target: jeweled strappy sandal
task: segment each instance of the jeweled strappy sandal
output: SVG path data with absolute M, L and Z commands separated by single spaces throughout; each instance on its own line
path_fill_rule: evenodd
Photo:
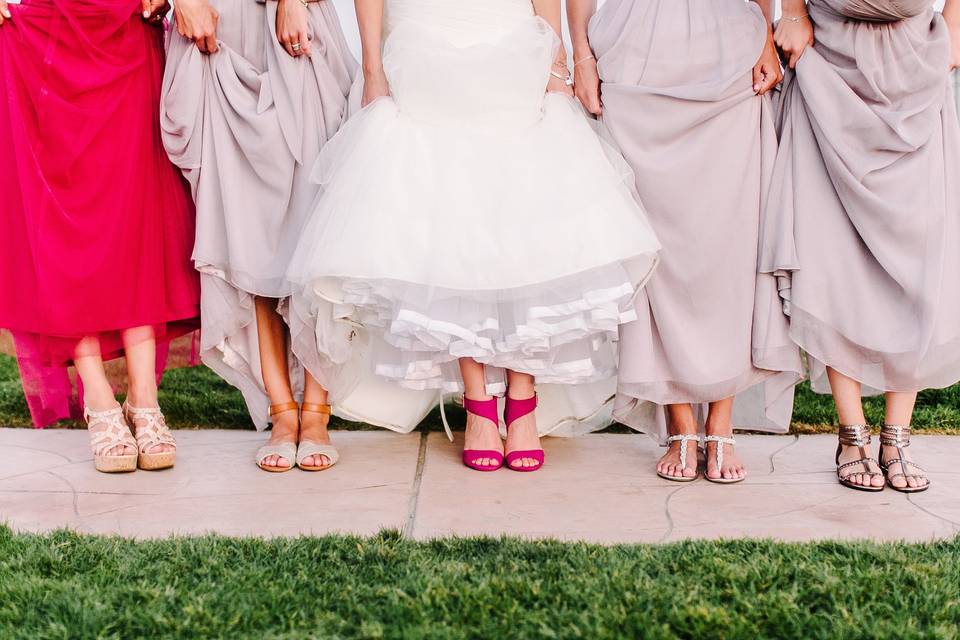
M 893 446 L 897 448 L 898 457 L 888 460 L 884 460 L 882 447 L 879 456 L 879 465 L 884 473 L 887 486 L 896 491 L 907 493 L 921 492 L 929 489 L 930 483 L 922 467 L 905 458 L 904 449 L 910 445 L 911 427 L 899 425 L 885 425 L 881 427 L 880 438 L 881 446 Z M 902 487 L 898 487 L 893 484 L 891 479 L 902 476 L 906 482 L 910 478 L 927 480 L 922 486 L 910 487 L 908 483 Z M 890 468 L 896 464 L 900 465 L 900 473 L 890 473 Z M 921 473 L 908 473 L 908 466 L 920 472 Z
M 308 440 L 302 440 L 297 444 L 296 457 L 296 463 L 298 467 L 306 471 L 320 471 L 328 469 L 337 463 L 339 459 L 339 451 L 334 445 L 315 442 Z M 306 412 L 323 414 L 327 416 L 331 415 L 331 406 L 327 404 L 305 403 L 300 406 L 301 413 Z M 305 465 L 302 461 L 311 456 L 322 456 L 326 457 L 330 462 L 325 465 Z
M 124 418 L 123 410 L 119 407 L 103 411 L 94 411 L 84 407 L 84 418 L 88 425 L 88 431 L 96 470 L 106 473 L 131 472 L 137 470 L 137 453 L 119 455 L 107 453 L 112 449 L 122 446 L 128 447 L 133 450 L 137 451 L 137 443 Z M 97 427 L 97 431 L 90 430 L 90 427 Z
M 735 438 L 731 436 L 706 435 L 703 439 L 705 457 L 707 454 L 707 442 L 716 442 L 716 450 L 715 457 L 717 470 L 721 473 L 721 477 L 717 478 L 711 478 L 705 471 L 704 475 L 705 479 L 711 482 L 721 484 L 732 484 L 741 482 L 745 479 L 745 475 L 738 478 L 722 478 L 723 448 L 724 445 L 735 446 L 736 442 Z
M 838 480 L 841 485 L 856 490 L 872 492 L 878 492 L 883 490 L 883 486 L 863 485 L 850 481 L 849 477 L 853 475 L 862 475 L 871 478 L 883 476 L 882 471 L 870 471 L 872 465 L 879 468 L 878 462 L 875 458 L 867 456 L 864 448 L 871 444 L 871 435 L 869 427 L 865 425 L 839 425 L 839 440 L 835 460 L 837 467 L 836 471 Z M 843 464 L 838 461 L 843 450 L 843 446 L 855 446 L 859 448 L 860 458 Z M 842 470 L 859 465 L 863 470 L 843 474 Z
M 174 467 L 176 460 L 176 442 L 166 423 L 162 412 L 159 407 L 153 408 L 137 408 L 125 403 L 122 408 L 125 419 L 133 428 L 138 452 L 138 465 L 141 470 L 159 470 Z M 159 445 L 168 445 L 172 447 L 173 451 L 151 452 L 149 450 Z
M 294 468 L 296 462 L 297 452 L 297 445 L 292 442 L 285 442 L 277 444 L 266 444 L 262 446 L 257 450 L 255 458 L 256 465 L 264 471 L 276 473 L 289 471 Z M 269 406 L 268 416 L 272 416 L 288 411 L 295 411 L 299 409 L 299 405 L 295 402 L 290 402 Z M 274 465 L 263 465 L 264 460 L 273 455 L 275 455 L 288 461 L 288 466 L 283 467 Z
M 687 455 L 688 454 L 687 447 L 688 442 L 699 442 L 700 438 L 697 434 L 679 434 L 667 437 L 667 446 L 674 442 L 680 442 L 679 454 L 680 458 L 681 470 L 686 469 Z M 691 477 L 669 475 L 658 470 L 657 475 L 662 478 L 672 481 L 679 482 L 690 482 L 700 478 L 699 461 L 697 461 L 697 465 L 694 467 L 695 475 Z M 695 457 L 697 450 L 695 446 Z

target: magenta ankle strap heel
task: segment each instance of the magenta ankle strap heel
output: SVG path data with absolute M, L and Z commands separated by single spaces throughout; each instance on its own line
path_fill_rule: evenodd
M 530 472 L 538 470 L 543 466 L 545 459 L 543 449 L 537 450 L 521 450 L 508 453 L 505 458 L 507 467 L 514 471 L 525 472 Z M 537 406 L 537 396 L 535 395 L 529 398 L 520 400 L 511 399 L 508 395 L 505 402 L 504 418 L 509 432 L 510 425 L 517 420 L 533 412 Z M 512 466 L 513 461 L 524 458 L 536 460 L 537 464 L 531 467 L 516 467 Z
M 494 450 L 463 449 L 462 460 L 465 466 L 478 471 L 494 471 L 502 467 L 504 457 L 502 452 Z M 499 420 L 497 400 L 495 397 L 482 401 L 471 400 L 464 395 L 463 404 L 466 411 L 490 421 L 499 429 Z M 496 464 L 488 465 L 479 465 L 476 461 L 484 458 L 496 460 Z

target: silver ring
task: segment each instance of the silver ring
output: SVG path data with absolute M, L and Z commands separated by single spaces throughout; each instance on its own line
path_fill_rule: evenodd
M 302 47 L 300 43 L 295 43 L 291 45 L 291 48 L 293 51 L 297 51 L 301 50 Z

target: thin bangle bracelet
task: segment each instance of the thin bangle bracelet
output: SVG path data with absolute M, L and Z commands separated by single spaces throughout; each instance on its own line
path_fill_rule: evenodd
M 575 61 L 573 66 L 575 67 L 581 63 L 590 60 L 595 60 L 595 56 L 593 55 L 589 55 L 577 61 Z
M 804 14 L 802 15 L 793 17 L 789 16 L 782 16 L 782 18 L 794 23 L 798 23 L 800 21 L 805 18 L 808 18 L 808 14 Z

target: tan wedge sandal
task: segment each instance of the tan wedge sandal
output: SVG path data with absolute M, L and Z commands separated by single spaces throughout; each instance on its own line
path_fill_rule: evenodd
M 704 455 L 707 456 L 707 442 L 716 442 L 715 457 L 717 470 L 721 470 L 724 456 L 723 448 L 725 444 L 733 447 L 737 444 L 735 438 L 731 436 L 707 435 L 703 438 Z M 704 478 L 711 482 L 719 484 L 733 484 L 741 482 L 745 479 L 745 476 L 737 478 L 723 478 L 722 475 L 718 478 L 711 478 L 704 469 Z
M 882 446 L 893 446 L 897 448 L 897 457 L 888 460 L 884 460 L 882 449 L 879 455 L 879 464 L 884 473 L 887 486 L 896 491 L 906 493 L 922 492 L 929 488 L 930 482 L 922 467 L 905 458 L 904 449 L 910 445 L 911 427 L 899 425 L 885 425 L 881 428 L 880 441 Z M 911 478 L 916 479 L 922 479 L 927 481 L 924 485 L 913 487 L 907 485 L 903 487 L 896 487 L 891 481 L 897 477 L 903 477 L 905 481 Z M 900 473 L 891 473 L 891 466 L 900 464 Z M 911 468 L 920 473 L 909 473 Z
M 256 452 L 255 461 L 256 465 L 261 469 L 268 472 L 276 473 L 287 472 L 294 468 L 297 454 L 297 445 L 291 441 L 278 444 L 267 444 L 260 447 Z M 288 402 L 274 405 L 270 405 L 268 415 L 271 417 L 287 411 L 295 411 L 299 409 L 299 405 L 295 402 Z M 263 464 L 264 460 L 273 455 L 284 458 L 288 461 L 289 465 L 285 467 L 266 465 Z
M 872 468 L 880 468 L 877 459 L 866 455 L 865 447 L 871 444 L 871 433 L 869 427 L 865 425 L 839 425 L 839 439 L 835 459 L 837 466 L 836 472 L 839 483 L 845 487 L 857 490 L 871 492 L 878 492 L 883 490 L 883 486 L 863 485 L 851 482 L 848 478 L 853 475 L 863 475 L 872 478 L 884 475 L 879 471 L 873 471 Z M 859 448 L 860 458 L 843 464 L 838 463 L 844 446 L 855 446 Z M 842 471 L 858 465 L 862 467 L 861 471 L 854 471 L 844 474 Z
M 296 455 L 296 463 L 298 467 L 306 471 L 320 471 L 328 469 L 336 464 L 339 459 L 339 451 L 334 445 L 315 442 L 308 440 L 301 440 L 297 446 Z M 301 414 L 305 412 L 316 413 L 331 416 L 331 406 L 327 404 L 303 403 L 301 407 Z M 308 457 L 323 455 L 330 461 L 328 465 L 306 465 L 302 462 Z
M 95 411 L 84 407 L 84 417 L 88 426 L 88 431 L 96 470 L 105 473 L 114 473 L 131 472 L 137 469 L 137 453 L 123 455 L 110 454 L 109 451 L 120 446 L 125 446 L 137 451 L 137 443 L 124 417 L 122 407 L 101 411 Z
M 132 425 L 137 445 L 139 468 L 145 470 L 160 470 L 174 467 L 176 460 L 176 441 L 165 422 L 164 416 L 159 407 L 151 408 L 136 408 L 124 402 L 123 409 L 124 416 L 128 424 Z M 149 451 L 159 445 L 168 445 L 172 447 L 173 451 L 151 452 Z

